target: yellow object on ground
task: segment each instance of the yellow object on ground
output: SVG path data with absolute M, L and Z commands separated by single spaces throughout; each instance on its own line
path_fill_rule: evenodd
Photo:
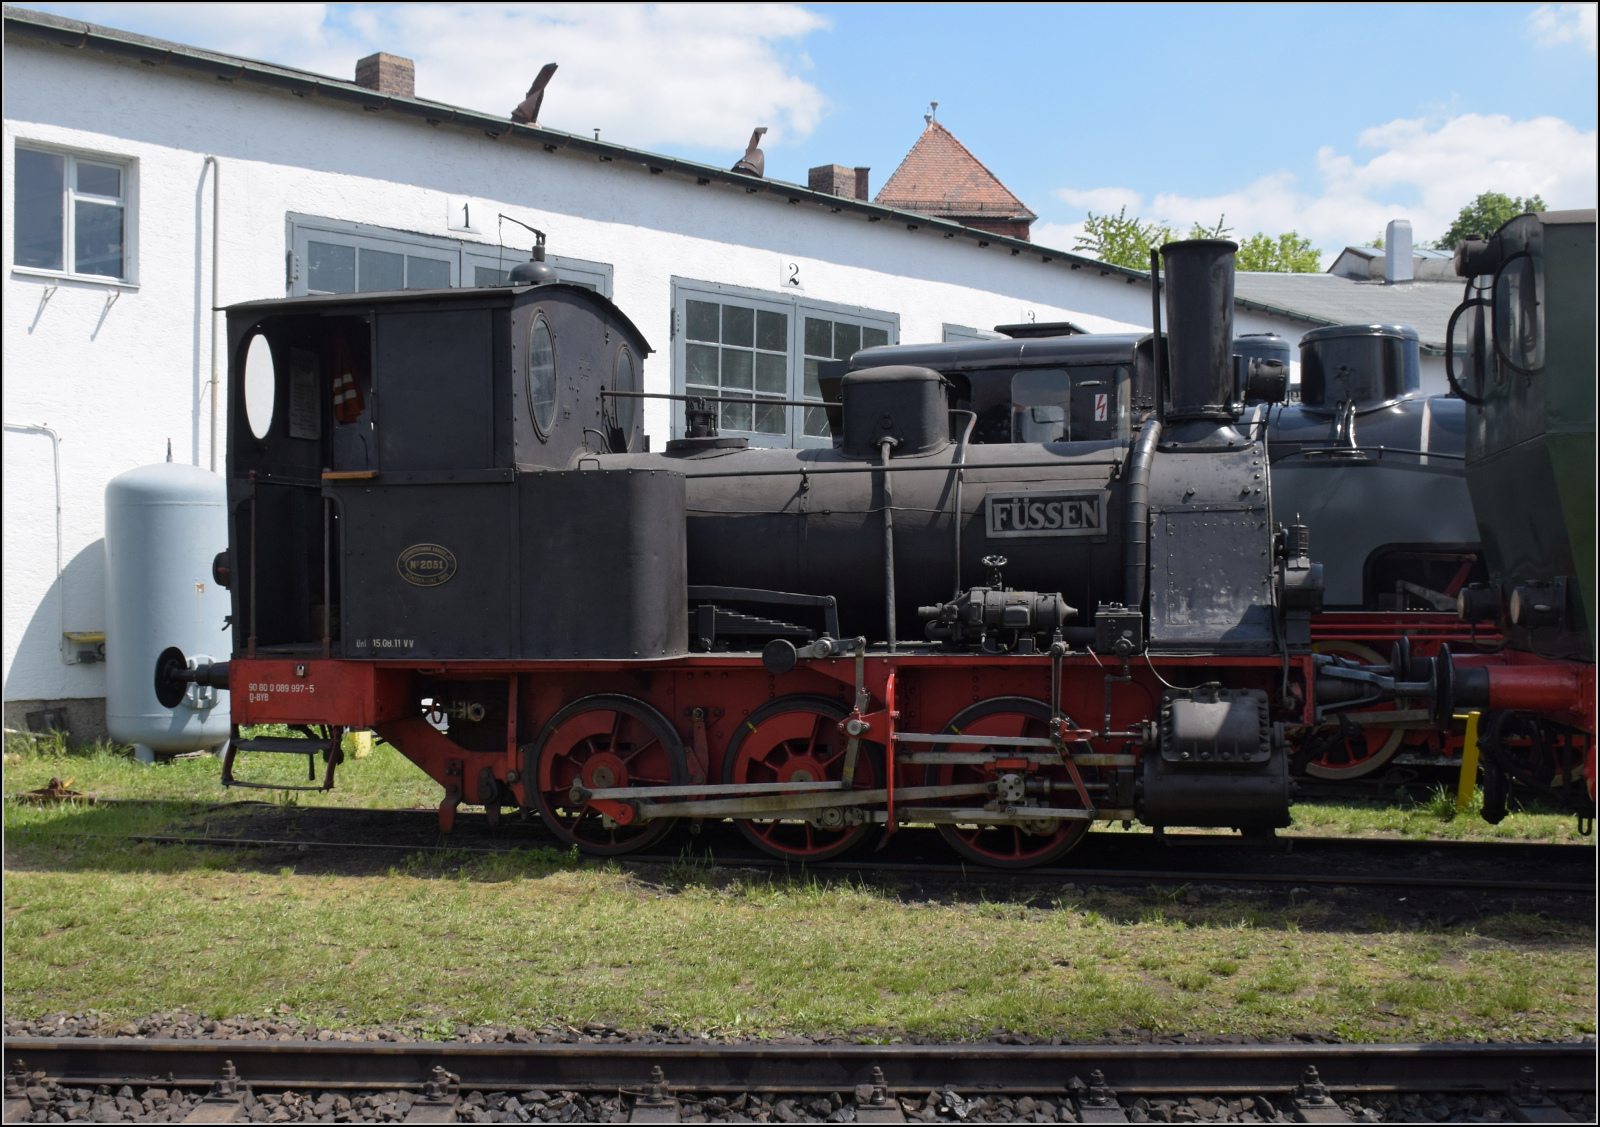
M 1479 754 L 1478 737 L 1480 713 L 1476 711 L 1467 713 L 1467 718 L 1456 804 L 1458 809 L 1465 810 L 1470 805 L 1476 786 Z
M 352 758 L 357 759 L 365 758 L 372 753 L 373 747 L 374 735 L 370 730 L 346 733 L 342 745 Z

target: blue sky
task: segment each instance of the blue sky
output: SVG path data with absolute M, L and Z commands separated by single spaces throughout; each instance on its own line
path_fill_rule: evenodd
M 1596 31 L 1593 5 L 1173 5 L 967 6 L 735 5 L 660 7 L 558 5 L 191 5 L 41 4 L 35 7 L 197 45 L 348 77 L 360 55 L 379 49 L 416 58 L 418 95 L 507 114 L 544 61 L 562 64 L 545 100 L 542 123 L 726 166 L 739 156 L 753 126 L 769 125 L 767 174 L 801 183 L 815 164 L 869 165 L 876 192 L 920 133 L 929 100 L 939 101 L 938 118 L 1039 215 L 1035 240 L 1068 249 L 1086 212 L 1118 209 L 1182 226 L 1223 213 L 1237 232 L 1300 230 L 1325 250 L 1371 238 L 1389 218 L 1411 218 L 1419 239 L 1433 238 L 1477 191 L 1540 192 L 1552 208 L 1596 205 Z

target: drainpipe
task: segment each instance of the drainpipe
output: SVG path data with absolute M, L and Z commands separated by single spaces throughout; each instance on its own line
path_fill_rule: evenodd
M 218 346 L 216 328 L 216 319 L 218 304 L 218 255 L 220 195 L 220 164 L 214 154 L 204 157 L 203 167 L 208 164 L 212 169 L 213 203 L 211 250 L 210 352 L 210 472 L 217 472 L 218 401 Z
M 63 665 L 74 665 L 74 661 L 68 661 L 63 643 L 66 637 L 65 624 L 65 591 L 62 583 L 63 551 L 61 493 L 61 477 L 59 463 L 59 434 L 48 426 L 5 423 L 3 428 L 8 431 L 46 435 L 51 440 L 55 494 L 55 529 L 56 581 L 60 618 L 58 652 Z

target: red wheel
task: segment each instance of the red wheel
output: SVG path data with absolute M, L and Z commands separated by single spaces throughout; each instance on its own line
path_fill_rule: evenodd
M 991 867 L 1021 869 L 1049 863 L 1066 854 L 1082 840 L 1091 826 L 1087 819 L 1041 819 L 1034 825 L 939 824 L 939 832 L 963 858 Z M 984 752 L 1004 758 L 1010 752 L 1037 748 L 1017 749 L 1006 744 L 1005 737 L 1047 737 L 1051 711 L 1045 703 L 1024 697 L 999 697 L 977 703 L 959 713 L 944 729 L 950 734 L 995 736 L 993 745 L 933 744 L 932 751 Z M 1001 773 L 989 765 L 938 764 L 927 767 L 924 785 L 946 785 L 994 781 Z M 1046 805 L 1058 808 L 1083 808 L 1066 767 L 1037 767 L 1028 773 L 1028 779 L 1047 779 L 1051 783 Z M 979 795 L 968 799 L 929 800 L 936 805 L 962 804 L 981 808 L 987 799 Z M 1079 768 L 1086 784 L 1097 780 L 1094 768 Z M 906 808 L 910 820 L 914 821 L 913 807 Z
M 723 780 L 729 784 L 842 780 L 848 737 L 838 730 L 849 710 L 827 698 L 797 695 L 774 700 L 753 711 L 738 727 L 724 758 Z M 738 819 L 739 830 L 760 849 L 780 859 L 792 861 L 821 861 L 841 856 L 875 839 L 882 828 L 875 824 L 847 825 L 838 821 L 847 810 L 865 808 L 833 807 L 766 821 Z M 854 776 L 854 789 L 871 789 L 884 785 L 881 747 L 862 741 Z
M 1399 750 L 1406 737 L 1405 729 L 1369 726 L 1362 729 L 1360 738 L 1335 739 L 1325 745 L 1322 751 L 1305 763 L 1304 772 L 1313 777 L 1331 780 L 1347 780 L 1363 777 L 1388 763 Z M 1333 640 L 1316 643 L 1313 648 L 1316 653 L 1327 653 L 1354 659 L 1366 665 L 1386 665 L 1389 660 L 1367 646 L 1352 641 Z M 1388 711 L 1402 708 L 1402 702 L 1396 701 L 1368 706 L 1362 711 Z
M 525 777 L 533 782 L 534 797 L 542 820 L 557 838 L 590 854 L 610 856 L 633 852 L 658 841 L 673 829 L 673 819 L 660 819 L 623 826 L 587 804 L 573 804 L 569 795 L 575 781 L 592 790 L 613 787 L 683 785 L 687 783 L 686 758 L 681 740 L 667 719 L 645 702 L 622 695 L 602 694 L 581 699 L 561 709 L 547 724 L 525 761 Z

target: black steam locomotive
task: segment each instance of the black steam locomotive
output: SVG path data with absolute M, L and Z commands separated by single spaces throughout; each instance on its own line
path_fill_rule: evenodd
M 1282 366 L 1236 370 L 1232 320 L 1233 243 L 1200 240 L 1166 246 L 1168 336 L 1087 342 L 1066 383 L 1012 378 L 1002 423 L 971 388 L 925 364 L 862 367 L 839 375 L 834 449 L 757 450 L 715 431 L 718 401 L 690 399 L 686 436 L 645 452 L 638 407 L 646 342 L 619 309 L 593 292 L 544 279 L 534 262 L 507 288 L 335 296 L 249 303 L 230 309 L 230 544 L 217 569 L 234 595 L 235 658 L 224 668 L 163 667 L 156 676 L 227 683 L 237 724 L 295 724 L 304 740 L 235 740 L 224 774 L 245 751 L 324 753 L 331 774 L 344 728 L 372 727 L 442 784 L 441 827 L 463 803 L 536 812 L 557 837 L 601 855 L 641 849 L 687 819 L 730 818 L 760 847 L 789 860 L 835 857 L 910 823 L 934 825 L 966 857 L 1016 868 L 1060 857 L 1098 820 L 1265 830 L 1288 824 L 1290 749 L 1313 733 L 1386 723 L 1397 702 L 1446 729 L 1456 708 L 1494 695 L 1498 673 L 1485 662 L 1397 645 L 1378 665 L 1313 651 L 1324 586 L 1306 527 L 1276 509 L 1270 451 L 1240 392 L 1284 387 Z M 265 427 L 247 422 L 245 357 L 264 339 L 279 408 Z M 1011 441 L 977 441 L 979 429 L 1004 427 Z

